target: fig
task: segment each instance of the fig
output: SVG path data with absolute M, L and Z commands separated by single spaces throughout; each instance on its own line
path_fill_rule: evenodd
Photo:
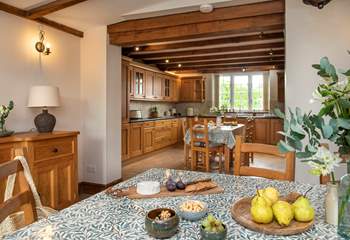
M 177 181 L 176 185 L 177 189 L 183 190 L 184 188 L 185 190 L 186 185 L 181 181 L 183 180 L 178 180 L 180 181 Z
M 168 191 L 172 192 L 176 190 L 176 183 L 174 181 L 170 180 L 169 179 L 166 183 L 166 187 Z

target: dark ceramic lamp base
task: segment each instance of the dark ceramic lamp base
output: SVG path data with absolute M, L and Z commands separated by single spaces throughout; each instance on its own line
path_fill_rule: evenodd
M 47 109 L 43 109 L 42 113 L 36 116 L 34 120 L 35 125 L 39 133 L 49 133 L 53 131 L 56 123 L 56 119 L 54 115 L 50 114 Z

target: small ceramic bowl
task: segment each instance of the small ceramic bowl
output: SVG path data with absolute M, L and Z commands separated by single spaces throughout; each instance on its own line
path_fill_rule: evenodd
M 211 232 L 206 231 L 202 225 L 200 225 L 200 229 L 201 239 L 204 240 L 222 240 L 226 239 L 227 235 L 227 228 L 225 224 L 223 224 L 224 230 L 225 231 L 217 233 Z
M 145 227 L 148 234 L 153 237 L 158 239 L 162 239 L 169 238 L 176 234 L 176 233 L 178 229 L 179 222 L 179 218 L 175 211 L 171 209 L 165 208 L 160 208 L 152 210 L 146 215 L 145 220 Z M 156 220 L 156 217 L 160 215 L 161 212 L 166 210 L 170 212 L 171 213 L 171 217 L 169 219 L 165 220 Z
M 206 215 L 208 211 L 208 207 L 206 203 L 201 201 L 194 200 L 191 200 L 183 202 L 178 205 L 178 212 L 180 216 L 184 219 L 191 221 L 197 221 L 201 219 Z M 203 210 L 198 212 L 190 211 L 184 211 L 181 207 L 182 203 L 183 204 L 187 202 L 198 202 L 203 205 Z

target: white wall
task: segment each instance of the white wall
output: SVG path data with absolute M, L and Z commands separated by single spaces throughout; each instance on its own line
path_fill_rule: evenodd
M 322 10 L 312 7 L 304 5 L 301 1 L 286 0 L 286 105 L 294 108 L 297 106 L 301 107 L 304 111 L 314 110 L 319 111 L 319 104 L 308 104 L 312 93 L 318 83 L 319 78 L 311 65 L 319 62 L 320 58 L 324 56 L 328 56 L 332 62 L 339 68 L 345 69 L 349 67 L 350 57 L 347 52 L 350 47 L 350 32 L 347 27 L 350 22 L 349 8 L 350 10 L 350 0 L 341 0 L 333 1 Z M 318 178 L 312 176 L 307 172 L 308 167 L 297 161 L 296 176 L 297 181 L 314 183 L 318 183 Z
M 38 109 L 30 109 L 26 107 L 29 89 L 32 85 L 43 84 L 49 84 L 59 87 L 61 95 L 61 108 L 49 110 L 57 117 L 57 122 L 56 129 L 73 130 L 80 130 L 80 38 L 49 28 L 43 27 L 47 38 L 52 46 L 52 55 L 42 57 L 42 74 L 40 70 L 39 57 L 38 53 L 33 46 L 38 39 L 38 24 L 0 11 L 0 28 L 2 33 L 0 39 L 0 104 L 7 104 L 9 100 L 14 100 L 15 104 L 15 109 L 10 115 L 7 121 L 7 128 L 16 131 L 27 131 L 35 127 L 33 122 L 34 116 L 42 110 Z
M 120 137 L 121 123 L 121 52 L 119 47 L 110 46 L 106 43 L 108 42 L 106 25 L 86 30 L 84 38 L 81 42 L 81 80 L 82 102 L 82 141 L 84 146 L 84 150 L 81 163 L 83 170 L 83 177 L 84 181 L 102 184 L 106 184 L 121 177 Z

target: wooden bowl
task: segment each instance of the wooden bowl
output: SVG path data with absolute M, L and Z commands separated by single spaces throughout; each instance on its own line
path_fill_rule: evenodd
M 236 202 L 231 208 L 231 214 L 233 219 L 241 225 L 251 230 L 262 233 L 272 235 L 278 235 L 283 236 L 299 234 L 310 229 L 313 225 L 314 221 L 306 222 L 300 222 L 292 220 L 289 226 L 285 227 L 279 225 L 275 220 L 268 224 L 261 224 L 254 222 L 252 218 L 250 213 L 251 203 L 252 197 L 248 198 L 244 198 Z M 297 193 L 292 193 L 279 199 L 292 203 L 301 195 Z
M 176 233 L 178 229 L 179 222 L 179 218 L 175 211 L 171 209 L 165 208 L 160 208 L 152 210 L 146 215 L 145 222 L 145 227 L 148 234 L 153 237 L 156 238 L 160 239 L 169 238 L 176 234 Z M 169 219 L 165 220 L 156 220 L 156 218 L 163 210 L 167 210 L 171 213 L 171 217 Z

